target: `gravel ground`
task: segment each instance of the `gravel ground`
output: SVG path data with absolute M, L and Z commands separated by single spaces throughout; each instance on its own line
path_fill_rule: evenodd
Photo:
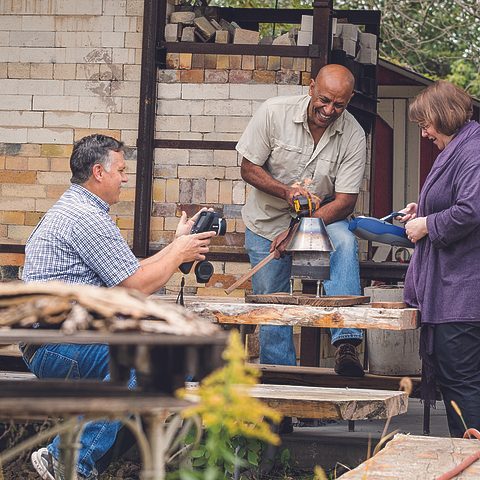
M 3 480 L 40 480 L 40 478 L 32 466 L 29 459 L 23 456 L 5 466 L 3 472 Z M 99 477 L 99 480 L 140 480 L 140 465 L 137 463 L 129 461 L 120 461 L 111 465 L 108 470 Z M 2 479 L 1 474 L 0 479 Z

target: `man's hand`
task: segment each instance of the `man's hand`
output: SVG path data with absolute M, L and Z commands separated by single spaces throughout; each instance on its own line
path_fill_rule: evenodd
M 213 211 L 213 209 L 205 207 L 200 210 L 193 216 L 189 220 L 185 211 L 183 211 L 178 224 L 175 234 L 176 238 L 181 236 L 190 234 L 191 230 L 201 213 L 205 211 Z
M 407 238 L 413 243 L 415 243 L 424 237 L 428 234 L 428 230 L 427 226 L 426 217 L 419 217 L 409 221 L 406 225 L 405 229 L 406 229 Z
M 402 223 L 403 223 L 407 222 L 416 218 L 417 210 L 417 204 L 415 203 L 409 203 L 405 208 L 399 211 L 401 213 L 405 213 L 405 215 L 401 217 L 399 216 L 394 218 L 397 220 Z
M 178 259 L 179 264 L 192 261 L 198 261 L 205 260 L 205 256 L 209 250 L 210 241 L 211 237 L 215 236 L 217 232 L 211 231 L 190 235 L 184 235 L 177 238 L 171 243 L 171 247 Z
M 285 193 L 284 198 L 292 208 L 294 206 L 293 201 L 295 197 L 299 196 L 303 196 L 309 198 L 310 198 L 313 202 L 311 193 L 303 187 L 302 187 L 298 185 L 294 185 L 290 187 L 287 186 L 285 189 Z
M 275 259 L 279 259 L 279 258 L 284 256 L 286 247 L 297 230 L 300 223 L 295 223 L 293 226 L 282 232 L 272 241 L 270 248 L 270 252 L 275 252 Z

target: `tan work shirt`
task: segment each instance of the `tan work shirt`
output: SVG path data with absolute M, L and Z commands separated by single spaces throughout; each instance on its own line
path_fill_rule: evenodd
M 308 190 L 322 198 L 336 193 L 358 193 L 363 176 L 366 159 L 366 145 L 365 134 L 361 126 L 348 111 L 344 111 L 340 117 L 326 129 L 316 147 L 307 123 L 307 109 L 311 96 L 272 97 L 262 104 L 251 120 L 236 146 L 236 150 L 246 159 L 255 164 L 261 166 L 275 179 L 288 185 L 298 182 L 308 186 Z M 271 240 L 288 227 L 292 217 L 288 203 L 284 200 L 265 193 L 253 187 L 242 210 L 242 217 L 247 227 L 256 234 Z

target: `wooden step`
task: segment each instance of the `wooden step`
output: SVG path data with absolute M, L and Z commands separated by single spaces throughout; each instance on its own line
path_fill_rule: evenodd
M 22 354 L 17 344 L 0 344 L 0 371 L 23 372 L 28 372 L 28 368 L 23 360 Z
M 17 344 L 0 344 L 0 356 L 17 357 L 22 357 L 22 354 Z
M 408 405 L 408 397 L 406 393 L 393 391 L 341 388 L 308 387 L 284 385 L 256 385 L 251 392 L 252 396 L 260 399 L 271 407 L 279 411 L 285 416 L 305 418 L 345 420 L 383 419 L 400 414 L 406 413 Z
M 11 381 L 18 381 L 35 380 L 38 378 L 32 373 L 28 372 L 6 371 L 0 371 L 0 382 Z
M 339 477 L 341 480 L 386 479 L 435 480 L 458 465 L 469 456 L 477 453 L 480 449 L 478 440 L 432 437 L 397 434 L 378 454 L 361 464 L 356 468 Z M 480 461 L 476 461 L 457 478 L 464 480 L 476 480 L 480 478 Z
M 376 375 L 365 373 L 365 377 L 351 377 L 341 376 L 335 373 L 333 368 L 275 365 L 257 364 L 251 365 L 260 368 L 262 383 L 268 384 L 279 384 L 305 386 L 330 387 L 339 388 L 345 387 L 356 388 L 364 388 L 378 390 L 399 390 L 399 383 L 402 377 L 398 376 L 392 376 Z M 411 396 L 414 398 L 420 398 L 420 391 L 421 377 L 417 376 L 409 377 L 412 381 L 413 390 Z

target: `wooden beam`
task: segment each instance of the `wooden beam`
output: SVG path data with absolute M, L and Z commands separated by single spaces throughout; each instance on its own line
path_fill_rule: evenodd
M 436 479 L 459 464 L 469 456 L 477 453 L 479 449 L 479 443 L 475 440 L 452 438 L 444 438 L 398 434 L 378 454 L 341 476 L 341 480 L 357 480 L 382 478 L 423 479 Z M 458 477 L 464 480 L 472 480 L 480 478 L 480 462 L 476 461 Z
M 207 299 L 203 302 L 196 299 L 186 303 L 187 309 L 196 313 L 200 316 L 222 324 L 241 324 L 292 325 L 311 327 L 350 328 L 397 330 L 405 330 L 416 329 L 418 325 L 417 310 L 412 308 L 400 309 L 388 309 L 372 308 L 368 306 L 338 307 L 316 307 L 296 305 L 267 304 L 227 303 L 214 303 Z
M 299 366 L 270 365 L 264 364 L 252 364 L 260 369 L 262 383 L 271 384 L 279 384 L 305 386 L 341 388 L 345 387 L 360 388 L 365 388 L 377 390 L 399 390 L 401 377 L 397 376 L 376 375 L 367 373 L 362 377 L 347 377 L 336 374 L 332 368 L 319 367 Z M 412 381 L 414 391 L 419 390 L 420 384 L 420 377 L 409 377 Z
M 381 390 L 373 390 L 342 388 L 305 387 L 297 386 L 273 385 L 256 385 L 251 392 L 252 396 L 260 399 L 286 416 L 293 416 L 307 418 L 325 419 L 348 420 L 383 419 L 407 412 L 408 398 L 407 393 Z

